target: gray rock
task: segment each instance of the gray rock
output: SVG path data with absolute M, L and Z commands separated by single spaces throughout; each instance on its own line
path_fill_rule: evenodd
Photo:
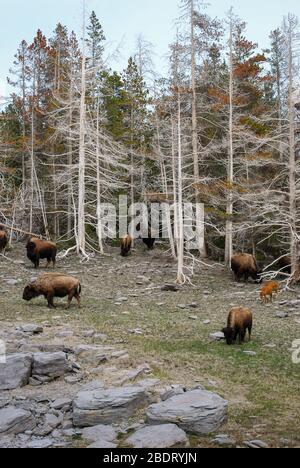
M 278 318 L 282 319 L 284 318 L 288 318 L 289 316 L 290 315 L 286 312 L 280 312 L 276 314 L 275 317 Z
M 50 427 L 53 430 L 57 428 L 62 422 L 63 420 L 63 416 L 61 415 L 60 417 L 50 413 L 48 413 L 45 418 L 45 425 L 46 427 Z
M 52 447 L 54 442 L 53 439 L 48 438 L 45 438 L 41 439 L 34 439 L 27 444 L 27 448 L 36 449 L 43 449 Z
M 250 448 L 254 448 L 255 449 L 259 448 L 261 449 L 265 449 L 269 448 L 269 445 L 263 441 L 259 440 L 255 440 L 251 441 L 248 441 L 244 442 L 244 445 Z
M 179 395 L 160 403 L 152 405 L 147 409 L 147 418 L 149 423 L 155 425 L 169 423 L 176 423 L 181 428 L 187 432 L 199 435 L 211 433 L 219 429 L 226 419 L 228 402 L 214 393 L 199 389 L 187 392 L 182 395 Z
M 80 345 L 75 347 L 74 351 L 77 358 L 82 362 L 96 366 L 107 361 L 110 354 L 113 349 L 112 347 L 97 345 Z
M 35 421 L 31 413 L 31 412 L 12 406 L 8 407 L 0 410 L 0 434 L 18 434 L 23 433 L 28 430 L 32 430 L 35 426 Z
M 236 440 L 232 439 L 227 435 L 217 435 L 212 441 L 212 443 L 222 446 L 235 446 L 236 444 Z
M 22 332 L 32 334 L 38 334 L 43 333 L 43 327 L 39 325 L 33 324 L 26 324 L 19 327 L 18 327 Z
M 67 331 L 62 331 L 58 333 L 57 332 L 57 337 L 64 338 L 72 337 L 74 334 L 74 332 L 73 331 L 69 331 L 65 330 Z
M 71 407 L 72 403 L 72 400 L 68 398 L 60 398 L 62 399 L 58 399 L 51 403 L 50 407 L 53 409 L 59 410 L 63 408 L 67 408 Z
M 132 435 L 126 440 L 126 443 L 134 448 L 169 448 L 180 445 L 186 446 L 188 443 L 188 439 L 185 432 L 176 425 L 174 424 L 165 424 L 167 425 L 152 426 L 148 426 L 140 429 Z
M 108 442 L 112 442 L 116 440 L 117 434 L 116 430 L 111 426 L 99 425 L 98 426 L 90 427 L 83 429 L 82 433 L 82 437 L 87 440 L 91 442 L 95 442 L 100 440 L 104 440 Z
M 225 339 L 225 336 L 223 332 L 218 332 L 210 334 L 210 338 L 215 341 L 220 341 Z
M 82 335 L 83 337 L 88 338 L 92 338 L 95 334 L 95 330 L 87 330 L 83 332 Z
M 100 424 L 110 424 L 124 420 L 126 420 L 134 414 L 136 410 L 141 407 L 146 403 L 147 399 L 146 393 L 144 387 L 132 386 L 127 387 L 104 389 L 82 392 L 78 394 L 73 403 L 73 422 L 76 427 L 91 427 Z
M 6 279 L 6 284 L 10 286 L 14 286 L 20 284 L 22 281 L 18 279 L 19 280 L 12 279 L 8 279 L 7 281 Z
M 54 379 L 64 375 L 65 373 L 69 371 L 68 360 L 67 362 L 66 354 L 62 352 L 55 353 L 38 353 L 34 354 L 33 358 L 33 362 L 32 377 L 45 376 L 51 379 Z
M 180 385 L 175 385 L 171 386 L 161 392 L 160 396 L 163 402 L 175 396 L 180 395 L 184 393 L 184 388 Z
M 15 354 L 11 355 L 8 355 L 5 364 L 0 364 L 0 390 L 10 390 L 22 387 L 28 384 L 31 372 L 32 362 L 32 356 L 27 354 Z

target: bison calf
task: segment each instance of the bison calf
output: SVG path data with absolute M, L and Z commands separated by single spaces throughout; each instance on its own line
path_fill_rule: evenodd
M 51 261 L 53 264 L 53 268 L 55 267 L 57 251 L 57 246 L 53 242 L 41 240 L 36 238 L 31 238 L 28 242 L 26 246 L 28 259 L 34 264 L 35 268 L 39 268 L 40 259 L 47 259 L 47 263 L 46 268 L 50 265 Z
M 227 323 L 227 327 L 222 330 L 225 336 L 226 341 L 228 345 L 232 345 L 237 340 L 238 335 L 240 344 L 244 342 L 247 330 L 248 330 L 249 334 L 249 341 L 251 340 L 251 336 L 253 321 L 253 315 L 249 309 L 241 308 L 233 308 L 229 314 Z
M 279 294 L 280 290 L 280 286 L 279 282 L 275 281 L 270 281 L 272 282 L 267 282 L 262 288 L 260 294 L 260 298 L 263 304 L 267 304 L 268 302 L 272 302 L 273 298 L 274 295 Z
M 126 257 L 128 256 L 131 250 L 133 240 L 131 236 L 129 235 L 125 235 L 121 240 L 121 256 Z
M 0 225 L 0 254 L 6 248 L 8 241 L 7 234 L 2 225 Z
M 23 294 L 23 300 L 29 301 L 40 296 L 44 296 L 47 299 L 49 308 L 55 308 L 53 301 L 55 296 L 61 298 L 68 296 L 68 302 L 66 308 L 67 310 L 69 308 L 72 300 L 75 297 L 78 303 L 78 308 L 80 308 L 81 285 L 79 280 L 73 277 L 56 274 L 44 274 L 37 279 L 34 283 L 31 283 L 25 287 Z

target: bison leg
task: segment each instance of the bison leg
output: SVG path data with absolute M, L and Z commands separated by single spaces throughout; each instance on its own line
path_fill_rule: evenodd
M 249 324 L 247 328 L 249 333 L 249 343 L 251 340 L 252 328 L 252 324 Z
M 46 270 L 50 265 L 51 263 L 51 258 L 47 258 Z
M 39 258 L 36 258 L 34 261 L 34 265 L 36 269 L 39 267 Z
M 244 343 L 245 342 L 246 330 L 247 329 L 242 328 L 244 329 L 241 329 L 239 334 L 240 340 L 240 344 Z
M 79 310 L 81 306 L 81 299 L 80 294 L 76 293 L 74 297 L 76 298 L 78 305 Z
M 70 307 L 71 303 L 74 296 L 74 294 L 72 291 L 68 296 L 68 302 L 65 308 L 67 311 Z
M 56 308 L 55 307 L 53 300 L 54 300 L 54 295 L 52 294 L 48 294 L 47 299 L 48 303 L 48 307 L 52 309 Z
M 245 272 L 244 275 L 244 282 L 247 283 L 249 278 L 249 272 Z

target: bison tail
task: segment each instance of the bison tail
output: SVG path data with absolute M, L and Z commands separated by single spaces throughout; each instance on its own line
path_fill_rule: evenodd
M 77 287 L 77 291 L 76 289 L 77 294 L 81 294 L 82 290 L 82 287 L 80 283 L 79 283 Z

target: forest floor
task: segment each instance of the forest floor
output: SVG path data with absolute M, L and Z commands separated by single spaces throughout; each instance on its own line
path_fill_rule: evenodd
M 43 323 L 62 329 L 85 330 L 92 329 L 108 337 L 105 345 L 120 345 L 128 350 L 132 368 L 147 362 L 152 370 L 152 375 L 167 385 L 181 384 L 189 388 L 200 385 L 224 397 L 229 403 L 229 417 L 221 432 L 236 440 L 236 445 L 242 446 L 245 440 L 263 440 L 272 447 L 289 446 L 300 446 L 300 365 L 293 364 L 291 350 L 293 341 L 300 338 L 300 306 L 292 302 L 300 296 L 300 290 L 281 294 L 272 305 L 264 306 L 259 302 L 259 286 L 252 284 L 238 284 L 234 282 L 232 275 L 221 266 L 208 262 L 210 266 L 200 266 L 193 279 L 193 285 L 185 285 L 177 292 L 163 292 L 160 287 L 176 279 L 176 264 L 160 248 L 148 253 L 138 245 L 129 258 L 121 258 L 117 248 L 110 248 L 107 256 L 95 258 L 83 263 L 74 255 L 57 262 L 57 271 L 67 273 L 81 278 L 83 287 L 82 298 L 82 307 L 79 311 L 74 303 L 69 311 L 63 310 L 63 302 L 59 301 L 55 312 L 47 309 L 45 300 L 40 298 L 28 303 L 22 300 L 23 287 L 33 277 L 38 275 L 24 256 L 25 248 L 20 244 L 6 255 L 10 260 L 0 257 L 0 324 Z M 227 346 L 224 341 L 218 342 L 211 340 L 210 334 L 220 331 L 226 324 L 228 312 L 234 306 L 250 307 L 254 315 L 254 324 L 252 341 L 243 345 Z M 213 446 L 212 436 L 190 440 L 193 446 Z M 276 313 L 287 312 L 287 318 L 277 318 Z M 19 284 L 7 285 L 9 279 L 17 280 Z

